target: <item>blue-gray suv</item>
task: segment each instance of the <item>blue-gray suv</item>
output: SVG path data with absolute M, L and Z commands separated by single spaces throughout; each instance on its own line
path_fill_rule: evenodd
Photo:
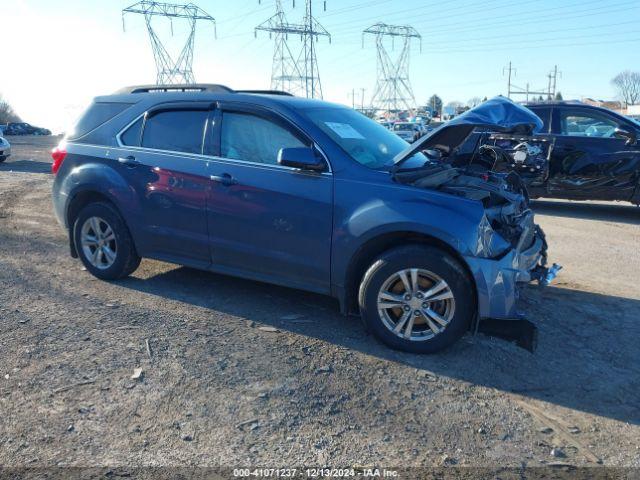
M 330 295 L 338 299 L 343 313 L 358 313 L 376 336 L 393 348 L 422 353 L 438 351 L 451 344 L 484 319 L 516 320 L 517 282 L 548 281 L 554 274 L 545 268 L 547 244 L 528 207 L 526 190 L 515 174 L 503 174 L 477 168 L 455 168 L 440 160 L 455 154 L 456 148 L 477 128 L 511 130 L 538 128 L 541 121 L 527 110 L 501 98 L 489 101 L 411 145 L 360 113 L 346 107 L 276 92 L 238 91 L 216 85 L 131 87 L 96 99 L 62 143 L 53 152 L 53 203 L 57 218 L 68 231 L 71 255 L 79 258 L 89 272 L 100 279 L 113 280 L 131 275 L 144 257 Z M 505 114 L 500 118 L 488 118 L 486 112 Z

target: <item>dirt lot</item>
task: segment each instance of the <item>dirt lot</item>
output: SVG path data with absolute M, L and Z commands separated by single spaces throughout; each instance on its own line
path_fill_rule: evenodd
M 540 328 L 539 349 L 533 355 L 507 342 L 484 336 L 467 336 L 451 350 L 437 356 L 418 356 L 391 351 L 366 334 L 358 319 L 341 317 L 333 300 L 311 294 L 145 260 L 133 277 L 113 284 L 95 280 L 69 254 L 65 235 L 54 219 L 50 203 L 49 149 L 58 139 L 12 137 L 13 155 L 0 170 L 0 466 L 203 466 L 381 465 L 392 466 L 533 466 L 556 464 L 640 467 L 640 208 L 619 204 L 536 201 L 539 221 L 548 234 L 552 260 L 565 265 L 556 284 L 544 290 L 533 286 L 525 290 L 529 316 Z M 141 380 L 131 379 L 136 367 L 144 369 Z

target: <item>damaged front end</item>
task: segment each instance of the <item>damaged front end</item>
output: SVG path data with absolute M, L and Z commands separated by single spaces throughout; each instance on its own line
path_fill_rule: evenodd
M 562 268 L 557 265 L 547 267 L 547 242 L 543 231 L 535 222 L 535 216 L 530 208 L 527 190 L 521 176 L 513 171 L 495 171 L 480 164 L 469 164 L 464 167 L 455 167 L 455 157 L 459 148 L 477 128 L 487 131 L 521 133 L 531 133 L 541 122 L 533 113 L 503 98 L 497 98 L 485 103 L 453 120 L 431 135 L 420 140 L 398 157 L 392 172 L 395 181 L 420 188 L 432 189 L 479 202 L 484 206 L 470 254 L 464 257 L 473 274 L 478 294 L 478 330 L 498 336 L 516 337 L 518 344 L 530 350 L 535 347 L 535 326 L 525 320 L 517 308 L 519 292 L 517 284 L 535 281 L 542 285 L 548 285 Z M 493 325 L 494 320 L 523 320 L 519 325 L 501 329 Z M 415 155 L 422 152 L 417 162 Z

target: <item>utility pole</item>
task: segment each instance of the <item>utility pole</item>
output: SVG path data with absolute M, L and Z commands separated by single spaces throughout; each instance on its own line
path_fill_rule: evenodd
M 357 89 L 356 88 L 352 88 L 351 92 L 348 93 L 348 97 L 351 98 L 352 107 L 355 111 L 357 104 L 360 111 L 364 112 L 364 103 L 365 93 L 366 89 L 361 87 Z M 356 90 L 360 91 L 358 103 L 356 104 L 356 99 L 357 97 Z
M 347 95 L 351 98 L 352 102 L 352 108 L 355 109 L 355 88 L 352 88 L 352 91 Z
M 559 66 L 555 65 L 553 70 L 549 75 L 549 100 L 553 100 L 554 99 L 557 92 L 557 80 L 559 74 L 561 77 L 561 72 L 558 71 L 558 67 Z
M 512 82 L 511 84 L 512 76 L 512 70 L 515 75 L 515 70 L 512 69 L 512 62 L 510 61 L 508 66 L 503 68 L 503 76 L 505 71 L 508 68 L 508 91 L 507 89 L 508 94 L 508 98 L 511 98 L 511 88 Z
M 512 98 L 513 95 L 525 95 L 526 101 L 529 101 L 530 96 L 533 95 L 546 96 L 549 101 L 555 96 L 556 86 L 556 78 L 559 73 L 556 66 L 553 72 L 552 72 L 547 75 L 548 81 L 547 87 L 536 90 L 530 90 L 530 85 L 527 81 L 526 88 L 519 87 L 512 83 L 512 76 L 515 76 L 516 71 L 513 67 L 510 61 L 508 67 L 503 67 L 503 76 L 507 71 L 508 81 L 508 98 Z
M 389 112 L 403 110 L 411 111 L 417 106 L 409 77 L 410 46 L 413 39 L 419 39 L 421 48 L 422 43 L 421 35 L 412 27 L 408 25 L 390 25 L 378 22 L 363 31 L 363 48 L 364 46 L 364 35 L 370 34 L 375 36 L 377 51 L 377 81 L 371 103 L 373 107 Z M 389 37 L 394 41 L 396 37 L 402 40 L 402 50 L 395 60 L 391 58 L 384 41 Z
M 157 71 L 156 84 L 190 84 L 195 83 L 192 66 L 193 62 L 196 21 L 207 21 L 212 23 L 215 29 L 215 19 L 202 9 L 191 3 L 184 5 L 171 4 L 145 0 L 132 5 L 122 10 L 123 31 L 125 29 L 124 16 L 128 13 L 144 15 L 146 25 L 150 39 Z M 152 26 L 152 18 L 158 16 L 168 18 L 171 22 L 172 32 L 173 32 L 173 19 L 182 19 L 188 21 L 190 30 L 183 48 L 175 61 L 168 52 Z

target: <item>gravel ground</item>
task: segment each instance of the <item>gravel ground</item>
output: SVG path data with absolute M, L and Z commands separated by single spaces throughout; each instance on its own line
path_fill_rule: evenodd
M 321 296 L 146 260 L 130 279 L 109 283 L 94 279 L 69 255 L 65 235 L 51 212 L 48 151 L 57 138 L 12 137 L 13 155 L 0 169 L 0 467 L 82 466 L 322 466 L 442 466 L 513 467 L 550 465 L 640 467 L 640 251 L 640 209 L 622 204 L 539 201 L 533 206 L 549 238 L 551 259 L 565 265 L 556 283 L 548 288 L 528 287 L 525 292 L 528 315 L 540 327 L 539 349 L 533 355 L 510 343 L 481 335 L 466 337 L 451 349 L 433 357 L 393 352 L 365 333 L 359 319 L 340 317 L 336 302 Z M 139 379 L 131 378 L 138 367 L 143 370 Z

